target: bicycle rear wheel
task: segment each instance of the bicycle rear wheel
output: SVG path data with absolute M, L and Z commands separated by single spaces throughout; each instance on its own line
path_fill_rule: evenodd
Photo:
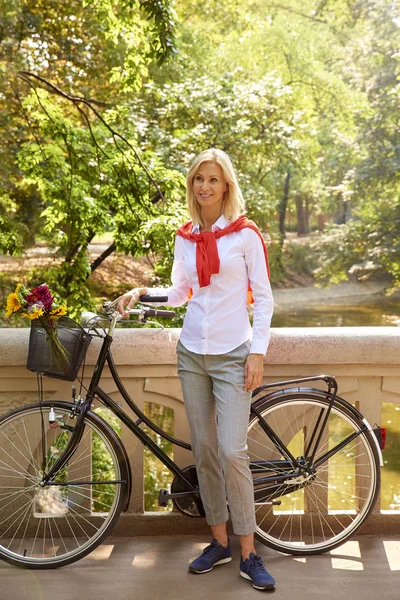
M 122 509 L 127 487 L 127 465 L 118 448 L 118 440 L 109 426 L 92 412 L 85 419 L 85 429 L 81 440 L 73 455 L 54 479 L 55 485 L 39 486 L 43 473 L 49 470 L 65 449 L 72 434 L 68 427 L 73 428 L 76 421 L 71 416 L 72 404 L 53 402 L 21 408 L 2 417 L 0 421 L 0 558 L 16 565 L 34 569 L 53 568 L 69 564 L 85 556 L 98 546 L 114 525 Z M 52 427 L 49 422 L 50 405 L 54 407 L 59 422 L 64 422 L 63 426 Z
M 281 552 L 297 555 L 319 554 L 337 547 L 354 534 L 371 512 L 379 492 L 380 482 L 380 467 L 378 451 L 370 432 L 351 409 L 340 403 L 335 403 L 333 407 L 313 462 L 306 471 L 309 475 L 301 475 L 295 483 L 290 477 L 295 471 L 290 461 L 286 461 L 262 428 L 257 417 L 251 416 L 248 434 L 249 453 L 255 486 L 255 509 L 257 525 L 256 539 Z M 300 458 L 304 464 L 311 462 L 308 446 L 317 422 L 326 415 L 329 403 L 325 396 L 299 392 L 264 403 L 258 409 L 265 420 L 296 459 Z M 274 484 L 261 482 L 260 477 L 286 475 Z M 326 453 L 336 448 L 336 452 L 318 465 L 318 460 Z

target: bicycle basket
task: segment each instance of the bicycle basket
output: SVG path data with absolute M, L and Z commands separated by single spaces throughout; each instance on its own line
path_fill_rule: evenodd
M 68 317 L 61 317 L 57 319 L 56 326 L 59 340 L 67 352 L 68 360 L 57 360 L 51 347 L 51 343 L 45 330 L 38 321 L 32 321 L 29 342 L 29 349 L 27 363 L 27 368 L 32 371 L 39 372 L 49 377 L 71 381 L 75 380 L 82 362 L 92 338 L 78 323 Z

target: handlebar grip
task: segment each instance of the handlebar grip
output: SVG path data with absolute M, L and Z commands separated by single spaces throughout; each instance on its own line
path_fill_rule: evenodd
M 148 309 L 147 311 L 146 309 L 146 316 L 149 317 L 164 317 L 171 318 L 175 317 L 175 311 L 165 310 Z
M 139 301 L 140 302 L 166 302 L 164 303 L 168 302 L 168 296 L 152 296 L 147 294 L 145 295 L 140 296 Z

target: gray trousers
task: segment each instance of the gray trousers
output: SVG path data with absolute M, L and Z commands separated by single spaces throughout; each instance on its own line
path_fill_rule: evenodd
M 256 530 L 253 484 L 247 452 L 247 431 L 250 407 L 251 393 L 244 390 L 244 368 L 249 351 L 250 343 L 246 342 L 228 353 L 221 355 L 202 355 L 191 352 L 179 341 L 177 346 L 178 368 L 190 430 L 192 448 L 195 460 L 202 500 L 208 525 L 217 525 L 228 521 L 227 498 L 234 532 L 238 535 L 250 535 Z

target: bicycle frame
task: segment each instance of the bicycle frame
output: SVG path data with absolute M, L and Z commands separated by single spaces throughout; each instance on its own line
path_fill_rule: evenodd
M 123 385 L 112 357 L 110 349 L 113 338 L 106 334 L 100 351 L 86 397 L 79 409 L 75 429 L 63 454 L 55 463 L 49 472 L 42 478 L 42 485 L 49 485 L 56 475 L 62 468 L 73 454 L 82 438 L 84 427 L 84 420 L 95 398 L 98 397 L 106 407 L 110 409 L 155 456 L 175 475 L 177 476 L 187 491 L 198 494 L 198 489 L 188 480 L 183 472 L 153 440 L 140 428 L 140 424 L 144 423 L 154 431 L 172 443 L 191 451 L 191 445 L 168 434 L 153 423 L 140 409 L 131 398 Z M 120 393 L 138 419 L 134 422 L 117 403 L 113 401 L 107 393 L 98 385 L 104 368 L 107 363 L 110 371 Z

